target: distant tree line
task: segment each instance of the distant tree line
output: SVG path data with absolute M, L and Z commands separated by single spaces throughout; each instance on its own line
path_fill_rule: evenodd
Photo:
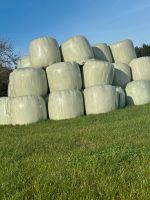
M 150 45 L 146 44 L 144 44 L 140 47 L 135 47 L 136 52 L 137 56 L 137 57 L 150 56 Z

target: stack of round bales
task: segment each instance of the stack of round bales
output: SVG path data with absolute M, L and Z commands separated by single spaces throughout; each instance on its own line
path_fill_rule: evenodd
M 47 111 L 44 99 L 48 91 L 48 87 L 46 74 L 43 68 L 45 68 L 49 65 L 61 61 L 59 46 L 56 40 L 52 38 L 46 37 L 42 37 L 44 38 L 39 38 L 34 40 L 30 43 L 29 52 L 29 56 L 25 56 L 20 59 L 17 63 L 17 69 L 13 71 L 10 75 L 8 90 L 8 97 L 2 100 L 1 106 L 3 109 L 3 115 L 7 122 L 0 120 L 4 124 L 8 123 L 13 124 L 27 124 L 47 119 Z M 9 115 L 9 121 L 7 119 Z
M 150 57 L 146 57 L 136 58 L 136 55 L 135 50 L 133 44 L 131 40 L 123 40 L 125 41 L 118 42 L 114 44 L 110 45 L 110 47 L 113 57 L 114 62 L 115 72 L 113 83 L 113 85 L 120 86 L 125 89 L 126 94 L 127 98 L 127 105 L 140 105 L 148 103 L 150 103 L 150 83 L 149 85 L 150 77 Z
M 75 62 L 61 62 L 51 65 L 46 69 L 50 92 L 48 103 L 48 107 L 49 117 L 51 119 L 56 119 L 54 120 L 73 118 L 84 114 L 83 98 L 82 95 L 80 91 L 82 87 L 82 83 L 80 70 L 79 65 Z
M 43 120 L 47 119 L 47 114 L 45 102 L 43 98 L 47 93 L 48 88 L 47 83 L 46 75 L 44 70 L 42 68 L 38 68 L 27 67 L 23 68 L 17 69 L 10 74 L 8 90 L 8 96 L 10 104 L 10 109 L 11 123 L 14 124 L 26 124 Z
M 48 103 L 48 108 L 49 118 L 52 119 L 56 119 L 54 120 L 73 118 L 84 114 L 84 106 L 83 97 L 81 92 L 82 86 L 82 79 L 79 64 L 81 65 L 86 62 L 87 59 L 94 58 L 93 50 L 92 49 L 87 39 L 83 36 L 78 35 L 72 38 L 71 38 L 62 44 L 60 48 L 61 49 L 62 61 L 64 62 L 61 62 L 51 65 L 46 69 L 49 86 L 50 92 Z
M 135 50 L 131 40 L 126 40 L 110 45 L 110 47 L 104 43 L 100 43 L 96 44 L 91 47 L 88 41 L 84 36 L 78 35 L 66 41 L 59 47 L 58 43 L 54 38 L 48 37 L 37 38 L 31 41 L 29 48 L 29 55 L 19 59 L 17 63 L 17 69 L 13 71 L 10 75 L 8 91 L 8 97 L 0 98 L 0 124 L 27 124 L 47 119 L 47 111 L 48 109 L 49 118 L 56 120 L 72 118 L 83 115 L 84 113 L 84 102 L 86 114 L 106 113 L 125 106 L 125 93 L 126 91 L 128 105 L 134 104 L 136 105 L 148 103 L 150 102 L 150 57 L 136 58 Z M 47 106 L 45 105 L 45 101 L 47 102 Z M 84 95 L 83 99 L 82 90 Z
M 128 105 L 141 105 L 145 104 L 150 103 L 150 57 L 139 57 L 141 58 L 136 58 L 132 60 L 129 64 L 131 68 L 132 72 L 132 77 L 133 81 L 127 84 L 126 89 L 127 101 Z
M 48 88 L 47 83 L 46 75 L 44 70 L 41 68 L 36 68 L 28 67 L 22 68 L 23 67 L 20 68 L 15 70 L 11 73 L 9 78 L 8 95 L 10 99 L 10 103 L 11 123 L 14 124 L 26 124 L 43 120 L 47 119 L 47 113 L 45 103 L 43 98 L 47 93 Z
M 136 54 L 135 49 L 131 40 L 124 40 L 110 45 L 111 54 L 112 53 L 114 69 L 115 69 L 114 74 L 113 85 L 117 87 L 117 91 L 119 94 L 119 98 L 120 104 L 119 102 L 119 107 L 124 107 L 126 103 L 125 98 L 125 94 L 124 90 L 126 86 L 131 80 L 131 69 L 129 65 L 130 61 L 136 58 Z
M 115 87 L 111 85 L 113 80 L 114 72 L 114 68 L 112 64 L 110 62 L 97 60 L 91 59 L 93 60 L 89 60 L 84 64 L 83 69 L 83 80 L 85 89 L 84 92 L 84 96 L 85 104 L 86 114 L 93 114 L 109 112 L 118 108 L 118 97 L 117 92 Z

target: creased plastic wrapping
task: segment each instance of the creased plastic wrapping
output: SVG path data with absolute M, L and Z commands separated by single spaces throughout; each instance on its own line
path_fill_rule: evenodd
M 92 48 L 89 43 L 87 39 L 83 36 L 76 36 L 68 40 L 61 45 L 61 49 L 62 55 L 64 61 L 74 61 L 82 65 L 88 59 L 94 58 L 94 56 Z
M 122 63 L 113 63 L 114 69 L 114 74 L 113 85 L 123 87 L 123 88 L 125 87 L 127 83 L 131 81 L 131 70 L 129 66 L 129 65 Z
M 118 94 L 118 108 L 124 108 L 126 104 L 126 98 L 124 90 L 120 87 L 116 87 L 116 90 Z
M 119 42 L 118 42 L 111 45 L 110 46 L 111 50 L 114 60 L 114 62 L 119 62 L 129 64 L 127 63 L 131 62 L 132 59 L 136 58 L 136 54 L 133 44 L 134 43 L 130 40 L 124 40 Z
M 48 90 L 47 81 L 46 75 L 43 69 L 39 68 L 21 68 L 15 70 L 10 74 L 9 81 L 8 92 L 8 96 L 17 97 L 15 96 L 33 95 L 37 96 L 39 95 L 43 96 L 47 94 L 47 88 Z
M 15 97 L 11 98 L 11 106 L 10 104 L 11 112 L 11 122 L 14 126 L 15 125 L 19 124 L 17 125 L 29 124 L 35 122 L 37 122 L 48 119 L 47 118 L 47 113 L 45 103 L 43 98 L 39 96 L 24 96 L 22 97 Z
M 0 100 L 0 125 L 6 125 L 11 124 L 10 108 L 10 99 L 7 97 L 1 97 Z
M 28 67 L 32 67 L 31 63 L 30 58 L 29 56 L 24 56 L 20 58 L 19 59 L 17 62 L 17 68 L 23 68 Z
M 110 50 L 108 45 L 104 43 L 99 43 L 92 46 L 92 47 L 95 59 L 102 60 L 110 62 L 112 62 L 112 58 Z
M 108 85 L 104 85 L 100 86 L 95 86 L 87 88 L 84 91 L 84 96 L 85 104 L 86 114 L 91 114 L 106 113 L 114 110 L 118 108 L 118 95 L 114 86 Z
M 43 37 L 33 40 L 30 44 L 29 51 L 32 67 L 46 67 L 50 65 L 61 61 L 61 57 L 60 53 L 59 46 L 56 40 L 52 38 L 48 37 Z
M 47 112 L 44 100 L 42 97 L 38 96 L 25 96 L 21 97 L 4 97 L 0 98 L 0 124 L 7 125 L 9 124 L 16 125 L 30 124 L 31 123 L 40 121 L 48 119 L 47 118 Z
M 75 89 L 81 89 L 82 87 L 82 82 L 80 69 L 77 63 L 73 62 L 59 62 L 61 63 L 57 63 L 50 66 L 46 69 L 48 80 L 50 91 L 64 90 Z
M 131 66 L 132 74 L 133 81 L 134 80 L 150 80 L 150 57 L 139 57 L 141 58 L 134 59 L 131 61 L 129 65 Z
M 48 110 L 49 114 L 49 118 L 52 119 L 56 120 L 73 118 L 84 114 L 84 110 L 83 99 L 81 92 L 77 90 L 63 90 L 65 91 L 60 91 L 52 92 L 49 96 Z
M 112 84 L 114 73 L 114 68 L 112 64 L 108 62 L 104 61 L 94 60 L 88 60 L 83 67 L 83 80 L 85 88 L 88 87 L 97 85 L 101 85 L 108 84 L 106 85 Z
M 138 81 L 133 81 L 127 84 L 127 85 L 125 89 L 127 97 L 127 104 L 130 105 L 141 105 L 145 104 L 150 103 L 150 81 L 147 80 L 143 81 L 145 80 L 140 80 Z

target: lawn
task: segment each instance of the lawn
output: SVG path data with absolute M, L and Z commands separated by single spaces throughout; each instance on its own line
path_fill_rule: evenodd
M 33 200 L 31 199 L 40 200 L 95 200 L 100 199 L 105 200 L 126 200 L 130 199 L 134 200 L 138 199 L 145 200 L 150 200 L 150 105 L 128 107 L 124 109 L 105 114 L 85 116 L 69 120 L 54 121 L 50 120 L 44 122 L 32 124 L 27 126 L 0 126 L 0 199 L 5 200 Z

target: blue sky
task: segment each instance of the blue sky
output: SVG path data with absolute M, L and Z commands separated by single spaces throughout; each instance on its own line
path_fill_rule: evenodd
M 15 51 L 21 55 L 28 54 L 28 47 L 31 40 L 38 37 L 45 36 L 51 36 L 57 39 L 59 44 L 71 37 L 78 34 L 85 35 L 91 44 L 102 42 L 105 42 L 109 44 L 127 38 L 132 39 L 135 45 L 140 45 L 143 43 L 150 43 L 150 0 L 80 0 L 0 0 L 0 38 L 10 39 L 14 43 Z

